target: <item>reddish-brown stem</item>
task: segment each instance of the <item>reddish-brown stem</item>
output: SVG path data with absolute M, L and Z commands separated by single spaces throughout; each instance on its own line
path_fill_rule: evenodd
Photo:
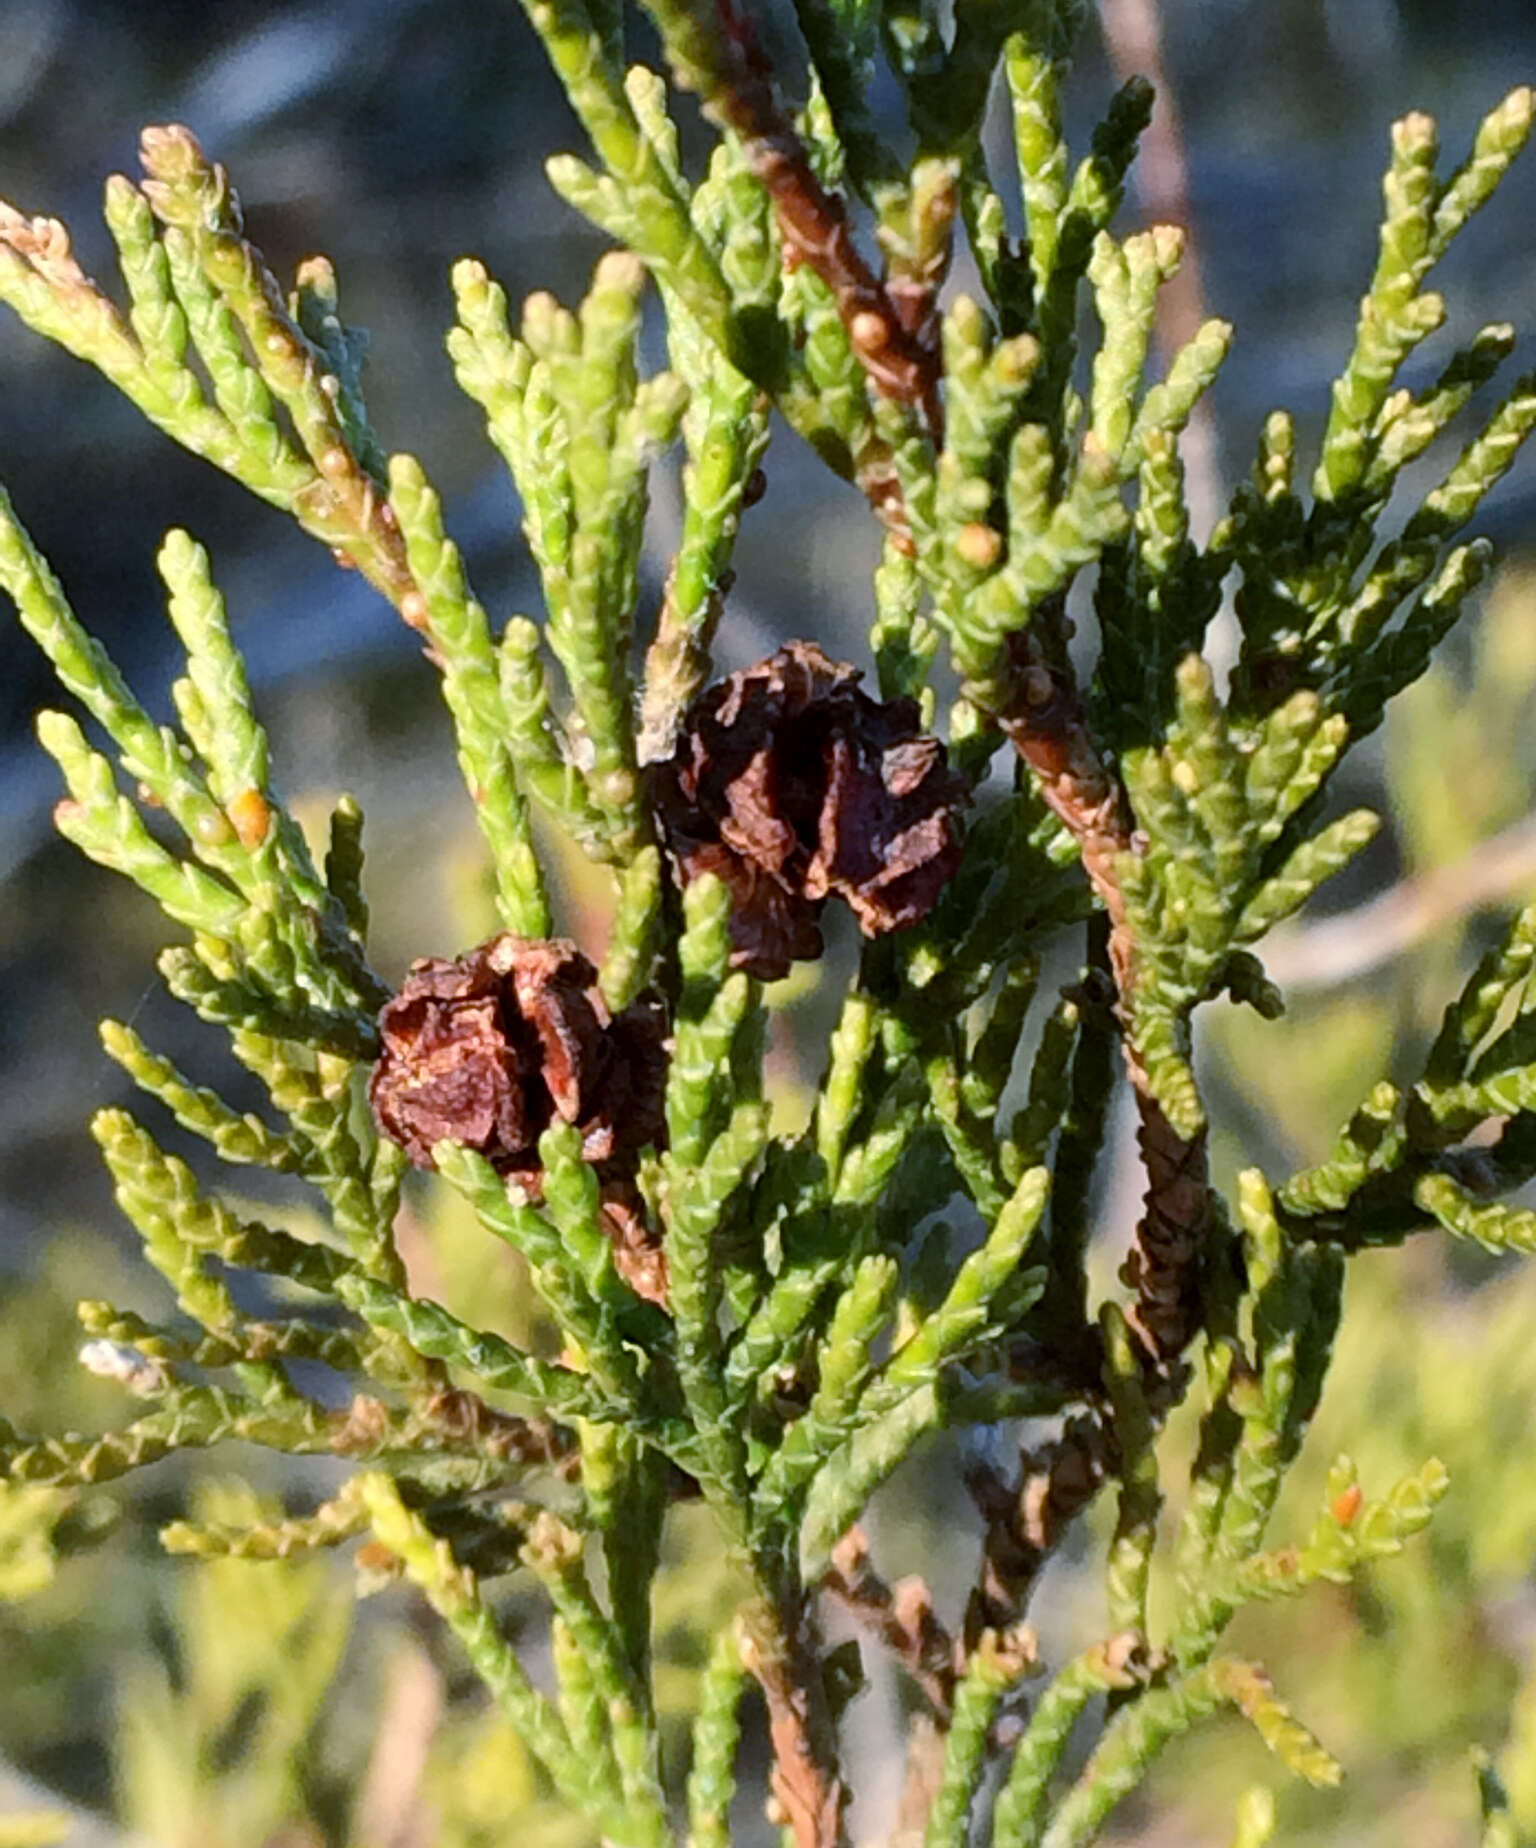
M 1127 1319 L 1151 1355 L 1168 1367 L 1189 1343 L 1199 1325 L 1201 1309 L 1199 1271 L 1205 1237 L 1209 1196 L 1208 1151 L 1204 1133 L 1188 1141 L 1176 1132 L 1155 1100 L 1138 1088 L 1138 1143 L 1147 1179 L 1143 1214 L 1122 1274 L 1137 1296 Z
M 1133 850 L 1133 834 L 1121 787 L 1100 758 L 1076 692 L 1065 675 L 1051 668 L 1036 638 L 1022 631 L 1009 640 L 1007 682 L 996 712 L 1001 727 L 1032 772 L 1043 800 L 1075 836 L 1087 876 L 1110 919 L 1109 958 L 1118 996 L 1116 1012 L 1123 1029 L 1128 1023 L 1136 977 L 1135 949 L 1118 872 L 1119 856 Z M 1208 1212 L 1207 1150 L 1204 1134 L 1188 1140 L 1175 1131 L 1151 1089 L 1145 1065 L 1127 1033 L 1122 1033 L 1122 1047 L 1139 1114 L 1138 1139 L 1147 1177 L 1143 1215 L 1137 1227 L 1124 1274 L 1138 1297 L 1128 1317 L 1152 1363 L 1166 1370 L 1193 1337 L 1199 1318 L 1198 1268 Z
M 821 184 L 811 167 L 809 157 L 776 94 L 771 67 L 748 20 L 736 12 L 731 0 L 717 0 L 725 80 L 712 102 L 721 121 L 741 138 L 746 157 L 770 194 L 788 262 L 808 264 L 833 292 L 855 353 L 878 392 L 899 401 L 919 404 L 936 434 L 942 417 L 939 396 L 941 368 L 937 341 L 921 339 L 922 320 L 914 327 L 882 282 L 875 277 L 854 242 L 844 201 Z
M 782 1609 L 765 1600 L 748 1613 L 744 1625 L 742 1660 L 763 1689 L 774 1761 L 770 1786 L 782 1822 L 791 1830 L 797 1848 L 845 1848 L 844 1812 L 846 1792 L 837 1768 L 835 1733 L 807 1614 L 797 1599 L 793 1609 Z
M 783 243 L 785 264 L 810 266 L 832 292 L 855 354 L 877 391 L 894 400 L 921 406 L 936 440 L 941 424 L 940 355 L 925 315 L 916 327 L 869 266 L 855 244 L 844 199 L 823 186 L 776 91 L 771 67 L 749 22 L 729 0 L 717 0 L 713 20 L 701 9 L 687 21 L 686 43 L 671 44 L 678 79 L 699 91 L 706 115 L 739 138 L 746 159 L 769 193 Z
M 865 1531 L 855 1524 L 833 1550 L 831 1571 L 823 1588 L 884 1642 L 926 1697 L 941 1725 L 948 1725 L 957 1670 L 955 1643 L 935 1612 L 932 1595 L 923 1579 L 909 1576 L 890 1586 L 874 1569 Z

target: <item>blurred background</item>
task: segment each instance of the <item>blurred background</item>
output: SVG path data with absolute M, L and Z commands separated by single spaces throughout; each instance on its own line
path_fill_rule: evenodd
M 385 443 L 422 456 L 492 615 L 539 610 L 513 494 L 443 353 L 452 260 L 476 253 L 517 299 L 537 287 L 576 297 L 602 244 L 545 187 L 542 158 L 581 139 L 519 8 L 486 0 L 223 0 L 5 0 L 0 7 L 0 197 L 66 219 L 87 270 L 111 273 L 97 202 L 107 173 L 132 170 L 142 124 L 183 120 L 232 168 L 251 232 L 281 276 L 317 248 L 337 262 L 345 317 L 372 330 L 369 405 Z M 585 1839 L 549 1809 L 528 1765 L 451 1654 L 401 1599 L 374 1599 L 353 1618 L 337 1563 L 199 1568 L 162 1558 L 153 1531 L 192 1495 L 218 1519 L 309 1482 L 250 1454 L 154 1470 L 59 1513 L 44 1500 L 0 1507 L 0 1810 L 74 1804 L 70 1843 L 155 1842 L 170 1848 L 472 1848 Z M 1428 1536 L 1354 1587 L 1248 1619 L 1242 1640 L 1351 1773 L 1341 1795 L 1284 1789 L 1256 1739 L 1214 1726 L 1184 1744 L 1115 1825 L 1122 1840 L 1224 1843 L 1245 1786 L 1276 1782 L 1283 1841 L 1438 1844 L 1477 1839 L 1473 1748 L 1499 1755 L 1521 1828 L 1536 1840 L 1536 1341 L 1536 1273 L 1425 1242 L 1357 1260 L 1336 1377 L 1273 1532 L 1278 1541 L 1306 1526 L 1329 1458 L 1349 1448 L 1370 1491 L 1438 1453 L 1455 1484 Z M 0 313 L 0 474 L 76 605 L 157 712 L 174 670 L 152 562 L 164 528 L 183 524 L 209 546 L 273 736 L 284 792 L 302 816 L 353 790 L 367 812 L 375 964 L 393 981 L 413 955 L 455 952 L 487 929 L 476 847 L 431 673 L 385 605 L 274 512 L 170 445 L 101 381 Z M 1536 71 L 1536 15 L 1527 0 L 1163 0 L 1106 0 L 1073 77 L 1071 127 L 1078 150 L 1153 17 L 1186 173 L 1158 164 L 1127 212 L 1186 219 L 1198 254 L 1185 283 L 1239 329 L 1191 470 L 1207 514 L 1244 472 L 1264 412 L 1283 403 L 1315 437 L 1372 263 L 1388 122 L 1411 106 L 1435 113 L 1452 163 L 1488 106 Z M 1505 561 L 1464 634 L 1350 769 L 1350 796 L 1388 814 L 1379 842 L 1269 960 L 1292 1008 L 1280 1024 L 1213 1010 L 1203 1044 L 1222 1173 L 1258 1160 L 1277 1174 L 1318 1156 L 1375 1078 L 1409 1071 L 1453 986 L 1506 907 L 1536 889 L 1536 468 L 1527 460 L 1480 519 Z M 21 1429 L 106 1426 L 122 1398 L 75 1367 L 77 1296 L 161 1311 L 114 1209 L 85 1124 L 125 1086 L 98 1047 L 95 1020 L 110 1013 L 203 1073 L 210 1053 L 154 977 L 159 914 L 49 836 L 55 772 L 31 739 L 31 714 L 55 695 L 28 643 L 6 633 L 0 686 L 0 1405 Z M 769 453 L 769 495 L 745 522 L 721 660 L 735 667 L 797 633 L 860 660 L 877 538 L 860 500 L 784 436 Z M 1509 319 L 1536 337 L 1536 156 L 1529 155 L 1444 268 L 1451 317 L 1425 368 L 1483 321 Z M 973 1563 L 939 1467 L 893 1485 L 877 1519 L 887 1575 L 938 1561 L 937 1590 L 959 1594 Z M 703 1529 L 681 1520 L 661 1614 L 664 1698 L 682 1708 L 700 1662 L 697 1626 L 732 1590 Z M 852 1717 L 862 1839 L 892 1825 L 901 1695 L 879 1671 Z M 471 1288 L 515 1326 L 517 1287 L 437 1213 L 420 1231 L 437 1295 Z M 1097 1635 L 1103 1617 L 1086 1535 L 1041 1593 L 1046 1645 Z M 665 573 L 680 488 L 665 465 L 654 486 L 648 608 Z M 599 928 L 598 892 L 566 866 L 564 927 L 584 938 Z M 792 1114 L 816 1052 L 810 1032 L 785 1038 L 781 1107 Z M 1128 1223 L 1135 1177 L 1124 1171 L 1104 1201 L 1107 1277 Z

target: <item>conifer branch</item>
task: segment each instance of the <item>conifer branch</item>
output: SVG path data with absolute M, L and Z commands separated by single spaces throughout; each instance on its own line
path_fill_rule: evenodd
M 844 203 L 824 188 L 774 91 L 772 71 L 749 20 L 726 4 L 715 14 L 667 0 L 656 0 L 648 7 L 660 31 L 678 82 L 699 94 L 707 115 L 740 139 L 745 158 L 766 189 L 775 209 L 787 263 L 811 267 L 832 292 L 854 353 L 877 390 L 898 403 L 919 405 L 935 434 L 941 426 L 938 357 L 925 350 L 884 287 L 871 272 L 854 245 Z
M 240 1443 L 367 1466 L 309 1512 L 194 1510 L 162 1530 L 168 1551 L 276 1564 L 357 1539 L 361 1586 L 406 1578 L 441 1616 L 564 1807 L 604 1842 L 664 1848 L 681 1814 L 696 1848 L 726 1848 L 739 1781 L 759 1772 L 793 1848 L 843 1848 L 852 1808 L 840 1733 L 858 1653 L 821 1633 L 823 1591 L 873 1636 L 923 1697 L 902 1817 L 934 1848 L 963 1848 L 991 1788 L 994 1848 L 1088 1843 L 1172 1740 L 1229 1706 L 1291 1770 L 1326 1787 L 1340 1767 L 1222 1638 L 1237 1612 L 1390 1559 L 1429 1521 L 1447 1478 L 1431 1459 L 1372 1500 L 1341 1457 L 1309 1533 L 1286 1545 L 1268 1535 L 1336 1349 L 1348 1257 L 1437 1227 L 1495 1252 L 1536 1252 L 1536 1214 L 1509 1197 L 1536 1174 L 1536 907 L 1520 913 L 1451 1003 L 1419 1072 L 1365 1080 L 1327 1156 L 1275 1183 L 1249 1167 L 1228 1194 L 1211 1176 L 1196 1017 L 1223 996 L 1274 1022 L 1285 1008 L 1261 941 L 1367 847 L 1378 817 L 1333 805 L 1339 765 L 1429 662 L 1490 566 L 1470 523 L 1536 428 L 1536 381 L 1517 378 L 1415 505 L 1389 510 L 1401 479 L 1491 383 L 1514 339 L 1498 322 L 1404 385 L 1405 366 L 1448 316 L 1425 279 L 1530 137 L 1536 102 L 1515 90 L 1444 179 L 1429 117 L 1394 128 L 1379 255 L 1307 485 L 1290 412 L 1266 420 L 1252 471 L 1208 540 L 1194 532 L 1179 445 L 1233 338 L 1208 320 L 1147 380 L 1158 295 L 1179 269 L 1181 233 L 1113 228 L 1152 96 L 1133 79 L 1075 160 L 1062 95 L 1082 2 L 799 0 L 805 103 L 731 0 L 643 0 L 671 68 L 720 137 L 698 174 L 659 74 L 627 65 L 619 0 L 524 0 L 595 154 L 550 163 L 554 187 L 614 241 L 574 307 L 535 291 L 517 311 L 479 261 L 456 265 L 450 358 L 517 490 L 543 611 L 492 624 L 421 465 L 376 435 L 331 264 L 309 258 L 285 293 L 246 234 L 230 180 L 184 128 L 146 130 L 143 183 L 107 186 L 126 307 L 84 276 L 61 225 L 0 206 L 0 297 L 33 329 L 93 366 L 160 428 L 318 536 L 421 633 L 442 686 L 503 929 L 458 955 L 418 958 L 393 995 L 368 966 L 361 813 L 340 799 L 322 859 L 282 800 L 245 665 L 205 552 L 173 530 L 157 560 L 183 665 L 161 724 L 89 631 L 0 492 L 0 582 L 78 713 L 42 713 L 38 734 L 64 775 L 59 832 L 139 887 L 182 934 L 159 958 L 169 994 L 219 1030 L 264 1101 L 246 1111 L 114 1020 L 102 1044 L 148 1101 L 92 1122 L 120 1206 L 171 1299 L 159 1318 L 85 1300 L 83 1366 L 139 1403 L 111 1430 L 30 1438 L 0 1420 L 0 1477 L 55 1502 L 183 1451 Z M 720 680 L 711 659 L 777 410 L 888 527 L 871 603 L 872 689 L 807 636 Z M 955 1450 L 983 1530 L 962 1622 L 944 1621 L 927 1577 L 881 1580 L 860 1521 L 896 1471 Z M 800 1127 L 785 1128 L 770 1057 L 771 983 L 822 954 L 839 904 L 863 939 Z M 1045 1669 L 1027 1612 L 1046 1563 L 1102 1488 L 1116 1504 L 1104 1565 L 1111 1636 Z M 1116 1294 L 1100 1301 L 1089 1253 L 1118 1060 L 1134 1094 L 1145 1194 Z M 303 1236 L 260 1221 L 157 1139 L 157 1111 L 220 1157 L 309 1190 Z M 563 890 L 536 824 L 608 870 L 612 902 L 600 959 L 553 933 Z M 671 1656 L 674 1502 L 703 1501 L 728 1596 L 689 1586 L 688 1669 Z M 1167 1599 L 1154 1597 L 1171 1412 L 1194 1383 L 1204 1399 Z M 653 597 L 644 568 L 649 469 L 682 439 L 682 536 Z M 517 1573 L 547 1635 L 548 1693 L 537 1687 L 483 1583 Z M 1024 221 L 1014 232 L 981 126 L 994 73 L 1006 78 Z M 1201 652 L 1229 580 L 1240 650 L 1225 680 Z M 687 1788 L 669 1763 L 678 1685 L 696 1669 Z M 888 142 L 869 94 L 878 72 L 906 113 L 910 150 Z M 1100 654 L 1090 669 L 1068 608 L 1089 571 Z M 647 279 L 666 323 L 666 369 L 644 372 Z M 516 1305 L 465 1288 L 503 1246 Z M 1503 1841 L 1510 1809 L 1484 1768 L 1485 1834 Z M 979 285 L 939 306 L 962 237 Z M 1236 1839 L 1267 1840 L 1274 1806 L 1250 1796 Z M 1017 1420 L 1056 1421 L 1005 1462 Z M 1012 789 L 984 787 L 1006 744 Z M 854 238 L 867 207 L 879 266 Z

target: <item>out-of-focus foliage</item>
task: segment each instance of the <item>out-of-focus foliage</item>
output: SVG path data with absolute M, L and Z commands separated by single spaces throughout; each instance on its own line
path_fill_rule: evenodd
M 1283 1839 L 1320 1842 L 1472 1839 L 1477 1789 L 1467 1758 L 1474 1747 L 1492 1755 L 1506 1792 L 1511 1841 L 1536 1838 L 1536 1610 L 1529 1591 L 1536 1554 L 1536 1491 L 1527 1465 L 1530 1407 L 1536 1388 L 1536 1286 L 1518 1258 L 1487 1259 L 1460 1247 L 1417 1246 L 1365 1256 L 1350 1272 L 1349 1305 L 1309 1444 L 1276 1509 L 1277 1531 L 1300 1532 L 1330 1456 L 1348 1449 L 1366 1481 L 1392 1481 L 1430 1453 L 1444 1460 L 1453 1484 L 1422 1547 L 1363 1578 L 1304 1624 L 1284 1605 L 1256 1610 L 1241 1622 L 1255 1649 L 1298 1694 L 1351 1771 L 1343 1813 L 1294 1791 L 1278 1791 Z M 1536 789 L 1532 723 L 1536 715 L 1536 600 L 1528 569 L 1515 563 L 1496 577 L 1476 628 L 1397 704 L 1387 728 L 1386 772 L 1402 883 L 1390 901 L 1303 928 L 1286 959 L 1305 985 L 1283 1022 L 1261 1024 L 1234 1008 L 1212 1021 L 1222 1077 L 1246 1140 L 1260 1127 L 1286 1166 L 1322 1160 L 1349 1101 L 1412 1058 L 1437 1023 L 1427 995 L 1489 937 L 1504 890 L 1521 890 L 1535 871 L 1525 817 Z M 1244 1769 L 1221 1743 L 1190 1744 L 1170 1766 L 1163 1788 L 1182 1788 L 1192 1824 L 1215 1834 Z M 1326 958 L 1348 944 L 1367 973 L 1327 980 Z M 1411 895 L 1447 871 L 1446 891 L 1414 915 Z M 1308 970 L 1309 933 L 1323 961 Z M 1296 1082 L 1294 1061 L 1305 1059 L 1306 1084 Z
M 277 1839 L 298 1844 L 314 1801 L 308 1773 L 321 1754 L 320 1720 L 347 1638 L 352 1613 L 326 1561 L 296 1561 L 273 1571 L 259 1562 L 228 1558 L 182 1577 L 168 1624 L 172 1660 L 123 1667 L 117 1678 L 117 1780 L 125 1815 L 147 1838 L 171 1848 L 229 1848 Z M 193 1497 L 192 1513 L 199 1522 L 255 1527 L 279 1512 L 240 1483 L 207 1479 Z

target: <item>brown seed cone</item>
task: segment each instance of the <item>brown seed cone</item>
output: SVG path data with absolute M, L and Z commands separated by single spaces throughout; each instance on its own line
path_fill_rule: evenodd
M 558 1119 L 581 1131 L 584 1159 L 618 1176 L 638 1149 L 661 1138 L 664 1022 L 656 1004 L 641 1001 L 612 1018 L 601 997 L 592 963 L 570 941 L 526 939 L 503 933 L 457 959 L 419 959 L 379 1019 L 384 1049 L 370 1080 L 370 1100 L 381 1128 L 420 1166 L 431 1168 L 434 1143 L 449 1139 L 479 1151 L 498 1169 L 537 1190 L 542 1178 L 537 1149 L 540 1134 Z
M 732 894 L 733 965 L 765 980 L 783 977 L 792 961 L 814 958 L 823 948 L 818 916 L 828 895 L 849 903 L 866 937 L 901 928 L 926 918 L 961 857 L 952 811 L 969 795 L 964 778 L 949 768 L 943 743 L 920 733 L 915 700 L 875 701 L 859 689 L 860 670 L 829 660 L 813 642 L 792 642 L 765 660 L 709 688 L 690 707 L 674 754 L 652 771 L 652 786 L 667 843 L 685 882 L 710 872 L 724 879 Z

